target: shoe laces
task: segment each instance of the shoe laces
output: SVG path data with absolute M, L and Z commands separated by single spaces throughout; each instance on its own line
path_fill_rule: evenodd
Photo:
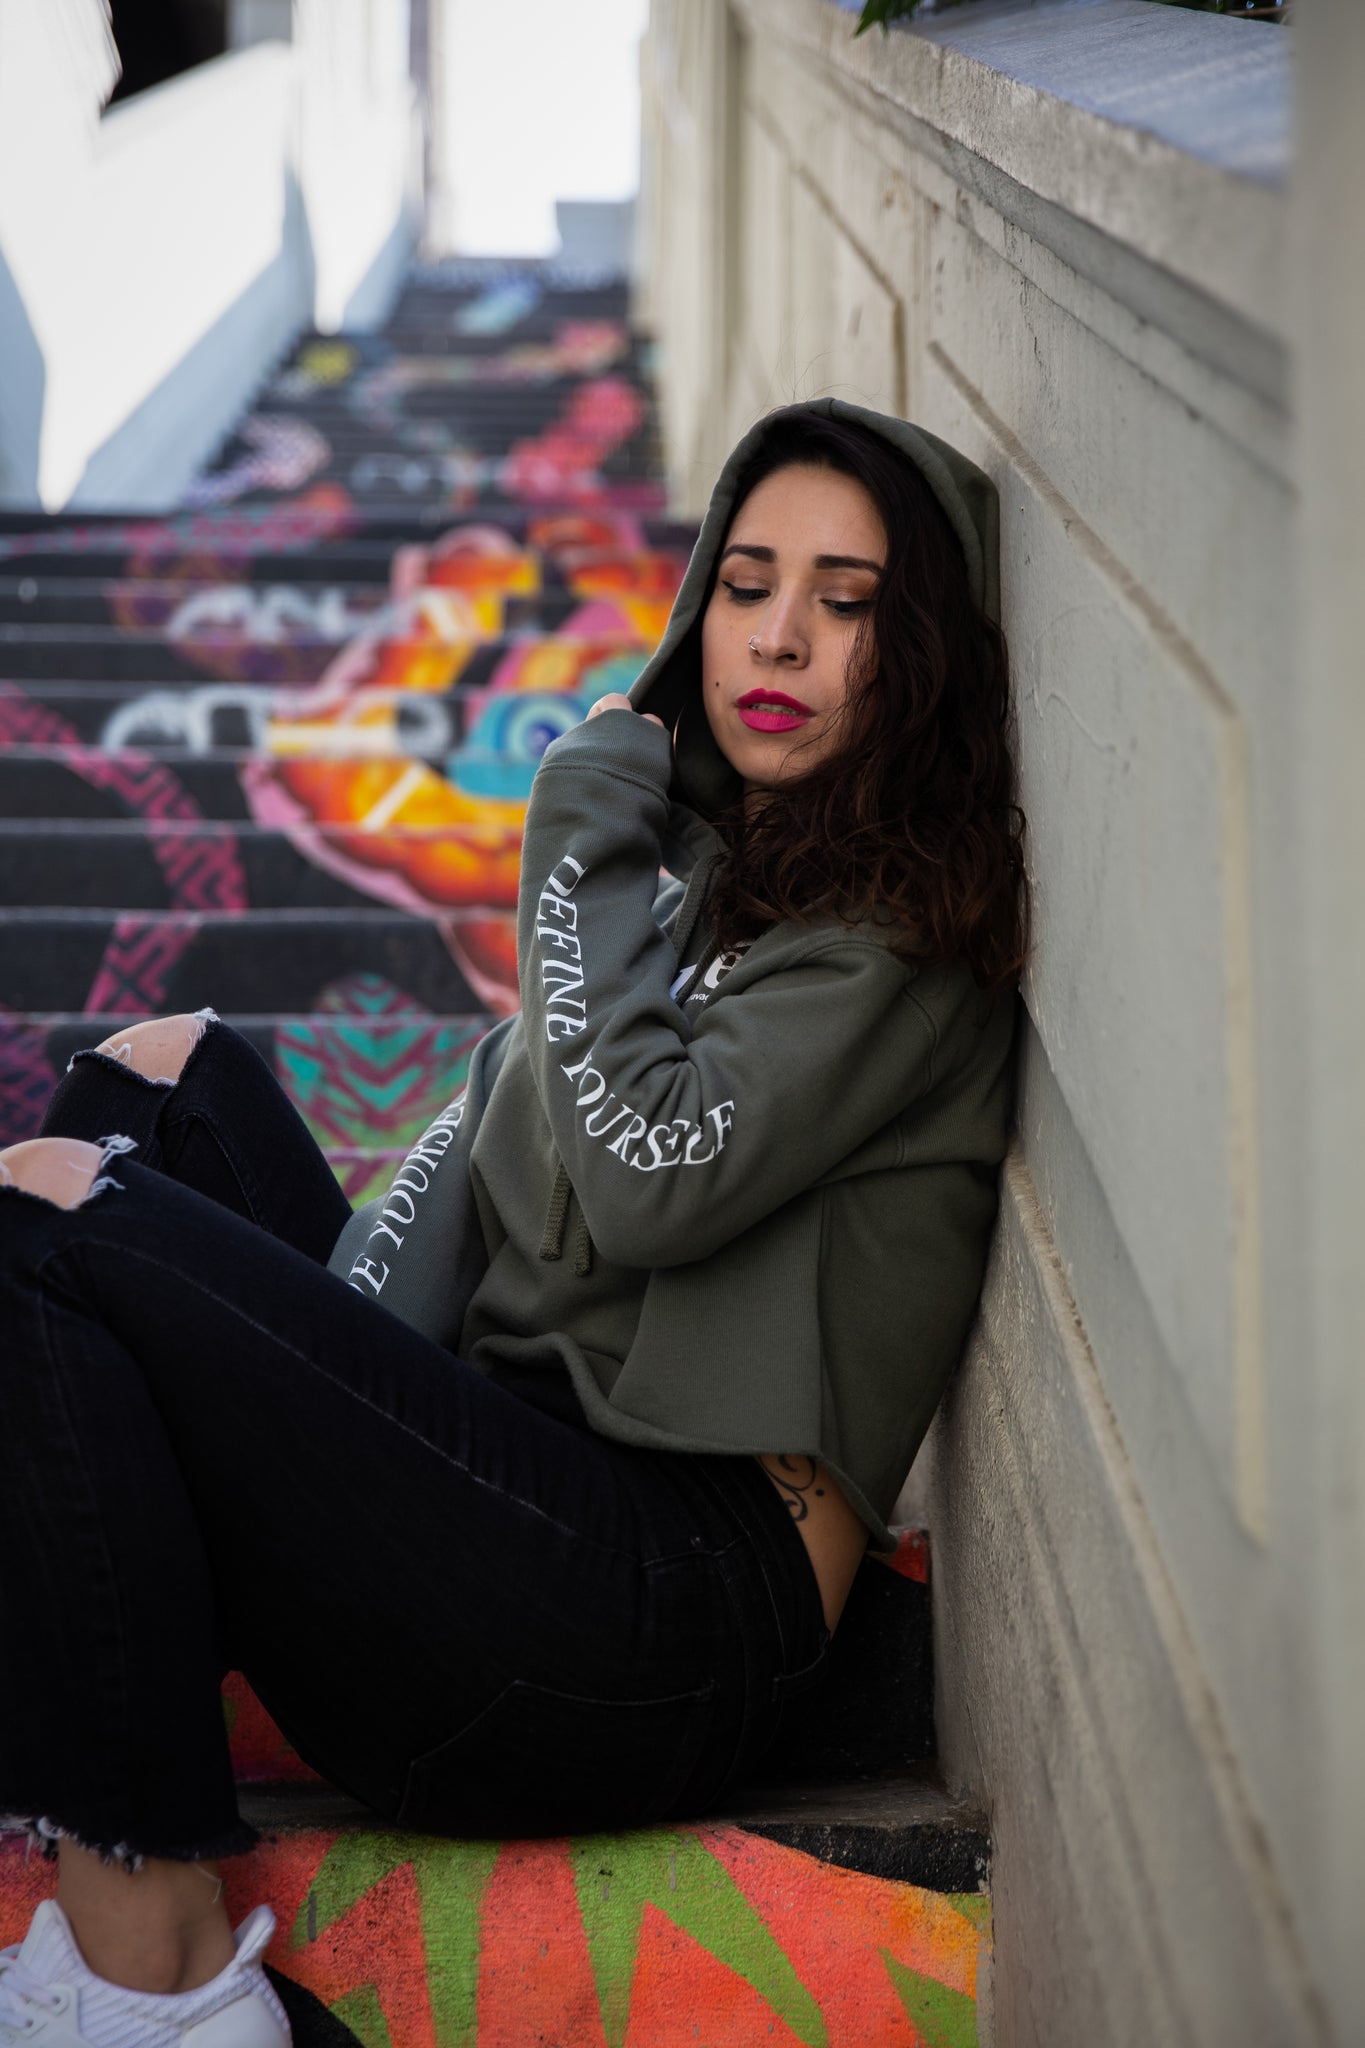
M 62 1997 L 32 1970 L 18 1961 L 19 1944 L 0 1950 L 0 2042 L 20 2039 L 34 2031 L 40 2012 L 60 2009 Z

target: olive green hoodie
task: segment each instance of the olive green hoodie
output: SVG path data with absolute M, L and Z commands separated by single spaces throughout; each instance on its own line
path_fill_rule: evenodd
M 623 1442 L 672 1450 L 812 1453 L 828 1463 L 880 1548 L 891 1546 L 885 1521 L 966 1336 L 978 1300 L 1007 1130 L 1015 996 L 987 1004 L 965 964 L 925 967 L 895 957 L 880 930 L 821 920 L 772 926 L 738 957 L 707 945 L 705 891 L 721 845 L 704 816 L 734 785 L 702 715 L 693 627 L 731 516 L 735 477 L 767 428 L 761 421 L 733 452 L 719 480 L 663 641 L 631 692 L 636 709 L 657 711 L 670 731 L 624 710 L 605 713 L 552 743 L 534 780 L 522 855 L 518 945 L 522 1009 L 475 1048 L 466 1089 L 417 1145 L 388 1193 L 355 1215 L 330 1266 L 494 1377 L 553 1407 L 569 1381 L 591 1427 Z M 988 478 L 943 444 L 907 424 L 824 399 L 801 409 L 857 420 L 891 441 L 920 466 L 962 541 L 977 599 L 997 614 L 996 496 Z M 661 866 L 680 883 L 658 895 Z

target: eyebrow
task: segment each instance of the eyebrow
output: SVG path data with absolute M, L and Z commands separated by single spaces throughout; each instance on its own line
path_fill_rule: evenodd
M 855 568 L 869 570 L 879 575 L 884 573 L 884 565 L 868 559 L 846 555 L 822 554 L 814 558 L 814 566 L 819 569 Z M 764 563 L 775 563 L 776 551 L 772 548 L 758 545 L 732 544 L 724 550 L 720 559 L 722 563 L 733 553 Z

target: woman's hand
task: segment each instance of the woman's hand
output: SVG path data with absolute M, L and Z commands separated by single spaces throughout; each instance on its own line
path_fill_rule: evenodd
M 634 707 L 625 693 L 613 692 L 605 695 L 592 705 L 587 714 L 588 721 L 605 711 L 616 709 L 634 712 Z M 663 728 L 663 721 L 653 714 L 641 714 L 647 720 Z

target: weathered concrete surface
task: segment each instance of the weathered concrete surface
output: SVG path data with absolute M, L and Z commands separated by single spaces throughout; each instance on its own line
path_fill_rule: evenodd
M 1301 1234 L 1275 1253 L 1271 1276 L 1277 1293 L 1309 1306 L 1298 1323 L 1298 1390 L 1292 1440 L 1304 1502 L 1301 1595 L 1310 1608 L 1314 1705 L 1303 1732 L 1317 1752 L 1314 1780 L 1325 1905 L 1318 1938 L 1343 2042 L 1365 2040 L 1365 1987 L 1360 1938 L 1365 1925 L 1365 1546 L 1365 1276 L 1362 1162 L 1365 1157 L 1365 802 L 1365 690 L 1365 384 L 1359 370 L 1365 325 L 1365 259 L 1359 213 L 1365 182 L 1365 13 L 1350 0 L 1321 0 L 1304 22 L 1299 168 L 1295 204 L 1295 395 L 1302 502 L 1298 557 L 1301 638 L 1294 679 L 1296 744 L 1286 765 L 1296 791 L 1292 916 L 1302 947 L 1286 948 L 1290 972 L 1280 979 L 1274 1022 L 1286 1074 L 1304 1082 L 1289 1179 L 1301 1203 Z
M 960 445 L 996 478 L 1038 951 L 1026 982 L 1017 1163 L 973 1362 L 937 1435 L 927 1493 L 939 1522 L 941 1737 L 955 1781 L 990 1804 L 994 1824 L 999 2026 L 1003 2043 L 1291 2042 L 1365 2037 L 1351 1930 L 1365 1924 L 1365 1779 L 1356 1749 L 1365 1671 L 1365 1410 L 1360 1402 L 1361 874 L 1361 398 L 1350 364 L 1362 327 L 1356 107 L 1365 93 L 1362 17 L 1328 4 L 1305 36 L 1124 0 L 971 5 L 854 43 L 849 13 L 822 0 L 656 0 L 646 54 L 648 315 L 659 335 L 670 470 L 681 499 L 698 503 L 742 426 L 771 404 L 828 391 L 916 418 Z M 1291 192 L 1286 114 L 1294 48 L 1307 52 L 1307 180 Z M 1312 392 L 1295 439 L 1291 388 Z M 1326 1840 L 1338 1888 L 1320 1890 Z

